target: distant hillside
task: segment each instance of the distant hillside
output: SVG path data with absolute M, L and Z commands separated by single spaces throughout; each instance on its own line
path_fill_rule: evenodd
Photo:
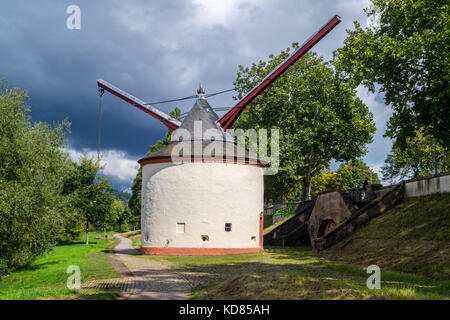
M 127 204 L 131 196 L 131 194 L 127 192 L 120 191 L 115 189 L 110 189 L 109 192 L 115 196 L 117 198 L 126 204 Z
M 450 279 L 450 194 L 446 193 L 406 199 L 389 211 L 374 219 L 328 250 L 323 251 L 320 255 L 335 260 L 366 266 L 373 264 L 392 270 L 404 272 L 418 273 L 434 279 Z

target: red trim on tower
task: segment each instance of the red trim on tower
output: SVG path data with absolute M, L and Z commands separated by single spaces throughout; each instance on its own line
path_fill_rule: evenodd
M 211 163 L 215 162 L 222 163 L 229 163 L 236 164 L 251 165 L 265 168 L 266 166 L 264 163 L 246 160 L 237 159 L 219 158 L 197 158 L 191 157 L 181 158 L 177 158 L 176 161 L 172 161 L 172 157 L 165 157 L 161 158 L 156 158 L 141 160 L 137 162 L 142 166 L 149 164 L 161 163 L 174 162 L 195 163 Z
M 200 255 L 224 255 L 239 254 L 256 253 L 260 251 L 260 248 L 191 248 L 169 247 L 153 247 L 145 246 L 141 248 L 141 253 L 145 255 L 156 255 L 177 256 Z
M 260 224 L 260 250 L 263 251 L 264 251 L 263 244 L 263 222 L 264 216 L 263 218 L 263 213 L 261 213 L 260 216 L 260 222 L 259 220 Z

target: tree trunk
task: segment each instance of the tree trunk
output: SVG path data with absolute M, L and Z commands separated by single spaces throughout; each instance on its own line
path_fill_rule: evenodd
M 89 243 L 89 241 L 88 234 L 89 230 L 88 227 L 89 229 L 88 220 L 86 223 L 86 245 L 90 244 Z
M 309 175 L 309 173 L 308 172 L 308 176 L 303 178 L 303 182 L 302 197 L 302 201 L 311 200 L 311 183 Z
M 308 156 L 308 165 L 306 174 L 303 178 L 303 180 L 302 201 L 311 200 L 311 174 L 312 168 L 313 146 L 311 146 L 309 158 Z

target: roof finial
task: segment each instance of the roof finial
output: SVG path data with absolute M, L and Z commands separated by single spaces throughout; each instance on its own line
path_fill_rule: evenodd
M 197 92 L 200 96 L 201 95 L 205 94 L 205 88 L 203 86 L 201 82 L 198 89 L 197 88 Z

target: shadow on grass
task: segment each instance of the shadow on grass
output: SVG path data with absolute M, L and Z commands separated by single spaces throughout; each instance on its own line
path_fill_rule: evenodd
M 310 248 L 302 247 L 268 247 L 265 252 L 260 254 L 227 256 L 203 257 L 165 257 L 163 258 L 178 265 L 172 272 L 176 272 L 188 280 L 194 289 L 192 297 L 203 299 L 336 299 L 356 298 L 361 299 L 441 299 L 450 297 L 450 291 L 448 287 L 448 281 L 431 281 L 415 275 L 408 275 L 387 271 L 382 271 L 382 291 L 369 291 L 366 286 L 368 275 L 363 267 L 330 261 L 315 255 Z M 165 270 L 158 270 L 162 281 Z
M 58 261 L 48 261 L 50 262 L 40 263 L 36 263 L 32 262 L 28 264 L 14 269 L 13 272 L 32 271 L 41 269 L 46 267 L 46 266 L 58 264 L 61 263 Z
M 90 292 L 83 293 L 79 293 L 77 294 L 60 297 L 45 298 L 41 298 L 38 300 L 60 300 L 58 299 L 67 300 L 114 300 L 118 298 L 121 294 L 121 291 L 116 288 L 103 288 L 102 291 L 89 293 Z
M 58 244 L 58 246 L 71 245 L 86 245 L 85 241 L 72 241 L 68 240 L 70 241 L 65 241 Z M 96 241 L 89 241 L 89 245 L 88 243 L 87 246 L 92 245 L 97 245 L 99 243 L 97 239 Z

